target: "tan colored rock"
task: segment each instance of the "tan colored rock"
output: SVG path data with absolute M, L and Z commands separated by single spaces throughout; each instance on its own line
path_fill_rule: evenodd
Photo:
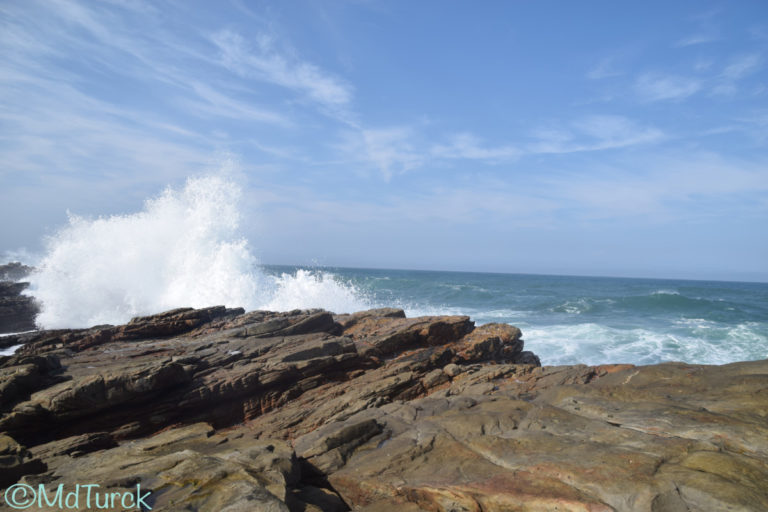
M 27 481 L 33 484 L 43 480 L 47 489 L 53 489 L 62 483 L 66 489 L 73 489 L 75 484 L 86 482 L 98 483 L 102 489 L 129 491 L 139 484 L 143 494 L 149 492 L 153 510 L 196 510 L 203 512 L 261 510 L 289 512 L 286 501 L 299 481 L 300 470 L 292 448 L 284 442 L 252 439 L 247 430 L 234 430 L 217 435 L 208 424 L 196 424 L 178 429 L 173 429 L 145 439 L 127 442 L 118 447 L 73 458 L 64 454 L 51 458 L 50 471 L 41 479 Z
M 391 409 L 376 417 L 383 434 L 358 448 L 342 469 L 330 473 L 329 481 L 347 502 L 395 508 L 407 502 L 426 510 L 486 510 L 490 509 L 660 511 L 689 510 L 767 510 L 768 502 L 768 434 L 764 418 L 768 396 L 758 399 L 768 382 L 768 360 L 721 367 L 682 365 L 660 365 L 647 367 L 559 367 L 528 370 L 521 367 L 472 368 L 453 383 L 446 407 L 436 408 L 431 398 L 412 400 L 407 406 L 423 413 L 405 415 Z M 715 415 L 706 411 L 728 407 L 729 415 Z M 364 411 L 346 420 L 353 423 L 368 416 Z M 739 388 L 744 400 L 727 392 Z
M 7 478 L 54 485 L 88 481 L 125 490 L 138 483 L 153 493 L 153 510 L 224 510 L 335 511 L 347 510 L 565 510 L 673 512 L 679 510 L 768 510 L 768 360 L 713 367 L 674 363 L 642 367 L 626 365 L 539 367 L 537 356 L 524 351 L 520 330 L 502 323 L 474 327 L 467 317 L 405 318 L 401 310 L 386 309 L 336 316 L 321 310 L 245 313 L 216 306 L 202 310 L 183 309 L 137 319 L 125 326 L 32 333 L 21 355 L 0 359 L 0 428 L 9 433 Z M 42 467 L 25 466 L 31 459 L 47 465 Z
M 4 488 L 14 483 L 23 475 L 41 473 L 47 469 L 46 465 L 38 458 L 36 458 L 23 446 L 18 443 L 12 438 L 4 434 L 0 434 L 0 488 Z

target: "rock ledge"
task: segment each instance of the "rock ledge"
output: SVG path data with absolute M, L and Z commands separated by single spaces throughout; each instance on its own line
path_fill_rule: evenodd
M 709 367 L 674 363 L 642 367 L 628 365 L 541 367 L 537 356 L 524 350 L 520 329 L 502 323 L 478 326 L 465 316 L 406 317 L 400 309 L 377 309 L 343 316 L 320 310 L 246 312 L 219 306 L 202 309 L 185 308 L 133 320 L 126 325 L 29 333 L 9 338 L 25 345 L 16 355 L 0 358 L 0 478 L 5 487 L 17 481 L 52 488 L 90 481 L 119 491 L 136 485 L 151 492 L 153 510 L 240 511 L 451 510 L 588 510 L 597 511 L 768 510 L 768 360 Z

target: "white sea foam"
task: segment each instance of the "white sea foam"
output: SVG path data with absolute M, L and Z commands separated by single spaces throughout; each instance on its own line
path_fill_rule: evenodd
M 91 219 L 70 215 L 69 224 L 47 240 L 47 252 L 30 278 L 31 284 L 28 292 L 42 302 L 42 310 L 36 321 L 43 328 L 82 327 L 107 323 L 122 324 L 134 316 L 155 313 L 177 307 L 202 307 L 219 304 L 250 309 L 289 309 L 315 307 L 343 310 L 365 309 L 366 301 L 356 295 L 357 291 L 336 280 L 334 275 L 300 271 L 294 276 L 285 274 L 277 278 L 268 277 L 257 266 L 248 244 L 238 231 L 240 189 L 234 182 L 217 175 L 189 178 L 182 190 L 167 189 L 158 197 L 147 200 L 141 212 Z
M 0 356 L 9 356 L 14 355 L 17 350 L 23 346 L 23 344 L 18 344 L 2 349 L 0 349 Z
M 481 311 L 477 312 L 473 316 L 476 320 L 478 324 L 494 322 L 497 322 L 501 320 L 518 319 L 526 319 L 533 313 L 529 311 L 506 309 L 495 309 L 497 310 Z
M 341 282 L 334 274 L 327 272 L 316 272 L 299 269 L 295 275 L 284 273 L 277 277 L 272 277 L 272 293 L 269 299 L 258 308 L 279 311 L 300 308 L 323 308 L 338 313 L 350 313 L 361 310 L 369 309 L 374 306 L 357 287 L 349 283 Z
M 603 364 L 607 362 L 617 363 L 652 364 L 667 361 L 683 361 L 695 364 L 724 364 L 737 361 L 768 358 L 768 337 L 760 333 L 760 325 L 756 323 L 746 323 L 729 327 L 695 326 L 693 330 L 685 332 L 657 332 L 644 328 L 620 329 L 593 323 L 583 323 L 572 325 L 552 325 L 537 327 L 520 325 L 523 331 L 526 349 L 534 351 L 541 357 L 543 363 L 548 365 L 571 364 Z M 697 330 L 704 328 L 706 332 Z
M 14 332 L 4 333 L 0 334 L 0 338 L 4 337 L 13 336 L 30 333 L 37 332 L 34 330 L 30 330 L 26 331 Z
M 407 317 L 428 316 L 459 315 L 470 315 L 474 320 L 476 311 L 470 308 L 441 306 L 422 305 L 410 303 L 406 303 L 396 300 L 389 306 L 403 309 Z

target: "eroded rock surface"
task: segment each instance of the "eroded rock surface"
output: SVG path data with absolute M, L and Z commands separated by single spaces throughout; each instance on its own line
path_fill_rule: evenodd
M 139 486 L 151 495 L 153 510 L 235 511 L 240 510 L 309 511 L 376 510 L 629 510 L 768 510 L 768 360 L 715 367 L 675 364 L 636 367 L 632 365 L 540 367 L 537 356 L 524 350 L 520 330 L 505 324 L 475 325 L 467 316 L 406 318 L 400 309 L 380 309 L 343 316 L 316 309 L 279 313 L 214 307 L 196 310 L 186 308 L 135 319 L 126 325 L 29 333 L 12 340 L 27 344 L 14 357 L 0 357 L 0 450 L 0 476 L 7 485 L 17 480 L 49 488 L 86 482 L 121 491 Z

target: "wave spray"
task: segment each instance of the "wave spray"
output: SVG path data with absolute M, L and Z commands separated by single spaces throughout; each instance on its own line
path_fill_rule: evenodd
M 322 307 L 339 312 L 366 309 L 369 305 L 356 288 L 338 281 L 332 274 L 300 271 L 295 275 L 268 276 L 259 268 L 246 239 L 239 234 L 240 213 L 238 207 L 241 190 L 234 182 L 217 175 L 189 178 L 181 190 L 168 188 L 157 197 L 147 200 L 141 212 L 90 219 L 70 214 L 69 223 L 46 241 L 46 254 L 31 278 L 30 292 L 43 304 L 36 323 L 43 328 L 76 327 L 123 323 L 135 316 L 151 314 L 178 307 L 201 307 L 222 304 L 232 307 L 242 306 L 247 310 Z

